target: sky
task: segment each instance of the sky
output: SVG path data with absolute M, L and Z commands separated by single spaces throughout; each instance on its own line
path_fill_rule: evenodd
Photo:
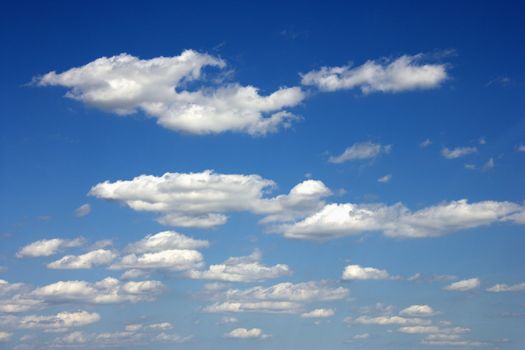
M 525 84 L 524 5 L 518 1 L 471 1 L 265 2 L 61 1 L 4 1 L 0 13 L 0 96 L 0 349 L 239 349 L 270 350 L 523 349 L 525 345 Z

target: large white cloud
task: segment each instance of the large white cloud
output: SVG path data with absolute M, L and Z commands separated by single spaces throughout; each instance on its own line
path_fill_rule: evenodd
M 112 182 L 107 181 L 93 186 L 89 193 L 98 198 L 117 201 L 125 204 L 133 210 L 155 212 L 160 214 L 159 222 L 163 224 L 182 227 L 195 227 L 208 228 L 223 224 L 227 221 L 226 213 L 230 212 L 243 211 L 267 215 L 264 221 L 288 220 L 316 210 L 323 204 L 322 199 L 332 193 L 321 181 L 307 180 L 293 187 L 287 195 L 280 195 L 266 199 L 264 195 L 275 186 L 275 182 L 263 178 L 258 175 L 219 174 L 209 170 L 198 173 L 167 173 L 161 176 L 142 175 L 130 180 L 123 180 Z
M 422 63 L 423 54 L 410 56 L 404 55 L 394 60 L 386 60 L 378 61 L 370 60 L 366 62 L 361 66 L 353 67 L 349 65 L 334 67 L 322 67 L 321 69 L 312 71 L 302 75 L 302 84 L 316 87 L 323 91 L 332 91 L 357 88 L 366 94 L 374 92 L 398 92 L 410 90 L 437 88 L 443 81 L 447 79 L 447 73 L 445 64 L 436 64 Z
M 68 248 L 79 247 L 84 243 L 84 239 L 79 237 L 74 239 L 61 239 L 57 238 L 51 239 L 46 239 L 33 242 L 23 247 L 18 251 L 16 255 L 20 258 L 29 257 L 33 257 L 50 256 L 55 254 L 61 250 Z
M 212 297 L 219 300 L 217 302 L 205 308 L 204 311 L 209 312 L 262 312 L 295 313 L 302 312 L 305 305 L 312 302 L 331 301 L 341 300 L 347 297 L 349 293 L 348 289 L 341 287 L 332 287 L 326 282 L 309 281 L 295 284 L 288 282 L 281 283 L 268 287 L 258 286 L 243 290 L 239 289 L 229 289 L 223 292 L 218 293 Z
M 117 256 L 117 253 L 110 250 L 98 249 L 81 255 L 69 255 L 65 256 L 60 259 L 55 261 L 48 264 L 47 267 L 51 269 L 89 269 L 95 266 L 106 265 L 110 264 Z
M 223 263 L 210 265 L 207 270 L 203 271 L 197 270 L 188 271 L 188 277 L 195 279 L 205 279 L 229 282 L 254 282 L 281 277 L 292 274 L 290 268 L 284 264 L 279 264 L 272 266 L 265 266 L 260 263 L 261 255 L 260 251 L 256 250 L 251 255 L 243 257 L 233 257 L 228 259 Z
M 148 116 L 156 119 L 159 125 L 173 130 L 196 134 L 218 133 L 228 131 L 244 132 L 255 135 L 276 131 L 279 127 L 286 127 L 297 117 L 283 109 L 299 104 L 305 96 L 300 87 L 282 88 L 266 96 L 261 95 L 255 86 L 242 86 L 236 83 L 214 85 L 207 82 L 202 72 L 205 67 L 225 68 L 226 64 L 222 59 L 187 49 L 178 56 L 168 57 L 159 57 L 147 60 L 143 60 L 128 54 L 100 58 L 83 66 L 70 69 L 61 73 L 51 72 L 34 79 L 35 83 L 41 86 L 62 86 L 68 88 L 67 97 L 84 102 L 85 104 L 121 115 L 128 115 L 141 110 Z M 194 86 L 197 82 L 202 83 L 196 88 L 187 88 L 190 81 Z
M 318 212 L 292 224 L 283 224 L 277 230 L 289 238 L 321 240 L 376 231 L 383 232 L 386 236 L 395 237 L 417 238 L 439 236 L 465 229 L 473 228 L 505 221 L 520 223 L 518 214 L 523 211 L 523 206 L 510 202 L 485 201 L 470 203 L 464 199 L 460 200 L 442 203 L 424 208 L 413 212 L 400 203 L 392 205 L 378 204 L 359 204 L 347 203 L 326 205 Z

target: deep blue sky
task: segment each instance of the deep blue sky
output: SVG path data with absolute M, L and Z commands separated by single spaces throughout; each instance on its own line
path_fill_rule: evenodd
M 159 231 L 173 230 L 190 237 L 209 241 L 209 247 L 201 250 L 206 266 L 261 250 L 263 265 L 287 264 L 294 274 L 252 282 L 228 284 L 225 288 L 241 289 L 287 282 L 325 281 L 332 287 L 348 288 L 348 296 L 332 301 L 313 300 L 302 311 L 282 314 L 258 312 L 208 313 L 202 310 L 216 300 L 203 292 L 208 281 L 187 279 L 184 273 L 155 269 L 144 279 L 161 281 L 165 287 L 153 300 L 102 305 L 83 301 L 45 300 L 46 305 L 15 313 L 0 311 L 0 349 L 36 349 L 57 346 L 68 334 L 81 331 L 85 341 L 74 346 L 90 349 L 100 347 L 99 333 L 122 331 L 126 325 L 170 322 L 175 326 L 164 333 L 194 337 L 183 343 L 150 340 L 159 334 L 146 330 L 137 345 L 151 349 L 349 349 L 427 349 L 438 336 L 443 348 L 523 349 L 525 338 L 521 331 L 525 313 L 523 291 L 492 293 L 485 290 L 497 284 L 517 285 L 525 282 L 524 225 L 505 218 L 445 231 L 437 236 L 414 239 L 386 237 L 380 228 L 324 241 L 290 239 L 259 222 L 265 216 L 253 210 L 226 211 L 228 222 L 208 230 L 196 227 L 170 227 L 156 222 L 157 213 L 135 211 L 122 204 L 87 195 L 92 186 L 105 181 L 130 180 L 142 174 L 195 173 L 210 169 L 219 174 L 256 174 L 277 184 L 265 198 L 288 193 L 293 186 L 309 178 L 321 181 L 334 193 L 324 202 L 391 205 L 401 203 L 412 211 L 466 199 L 471 203 L 487 201 L 514 203 L 523 212 L 525 194 L 525 128 L 525 48 L 524 5 L 518 1 L 480 2 L 470 1 L 268 2 L 151 2 L 127 1 L 55 2 L 11 1 L 0 6 L 0 93 L 2 97 L 0 141 L 0 280 L 25 286 L 0 293 L 0 306 L 35 292 L 31 290 L 60 281 L 96 282 L 108 276 L 119 278 L 123 272 L 104 265 L 89 269 L 52 270 L 45 265 L 66 255 L 87 253 L 95 241 L 112 240 L 114 245 L 105 248 L 123 257 L 127 245 Z M 38 77 L 52 71 L 63 72 L 99 59 L 125 53 L 146 60 L 179 55 L 188 48 L 226 61 L 227 82 L 256 86 L 264 96 L 282 87 L 301 87 L 305 94 L 303 101 L 285 109 L 301 117 L 289 128 L 258 137 L 242 132 L 197 135 L 161 127 L 142 111 L 125 117 L 64 96 L 68 87 L 38 87 Z M 328 66 L 361 65 L 370 59 L 384 66 L 402 56 L 423 55 L 422 62 L 445 67 L 447 78 L 431 88 L 365 93 L 359 87 L 329 92 L 301 84 L 301 75 Z M 53 315 L 80 310 L 98 313 L 101 320 L 57 333 L 44 332 L 46 328 L 23 328 L 17 323 L 32 315 Z M 360 317 L 410 317 L 400 311 L 411 305 L 430 305 L 435 312 L 420 317 L 441 330 L 408 334 L 399 330 L 403 324 L 367 325 L 354 321 Z M 81 246 L 60 249 L 51 257 L 15 257 L 18 250 L 32 242 L 51 238 L 70 239 L 81 236 L 86 240 Z M 392 145 L 387 154 L 335 164 L 328 160 L 354 144 Z M 387 270 L 394 279 L 342 281 L 343 268 L 351 264 Z M 259 328 L 269 339 L 235 339 L 223 336 L 236 328 Z M 480 285 L 467 291 L 443 290 L 450 283 L 478 277 Z M 476 148 L 477 152 L 453 159 L 442 156 L 443 148 Z M 303 318 L 301 313 L 319 308 L 335 310 L 335 315 L 324 318 Z M 91 206 L 88 215 L 77 217 L 74 210 L 84 204 Z M 451 327 L 470 328 L 452 340 L 442 335 L 456 336 Z M 238 318 L 236 323 L 216 324 L 224 316 Z M 382 184 L 378 179 L 390 173 L 391 181 Z M 452 275 L 446 280 L 431 280 L 436 275 Z M 211 79 L 219 70 L 204 68 Z M 115 342 L 114 347 L 128 349 L 130 344 Z M 426 138 L 432 141 L 428 147 L 419 146 Z M 416 272 L 423 278 L 409 280 Z M 190 84 L 188 92 L 200 88 Z

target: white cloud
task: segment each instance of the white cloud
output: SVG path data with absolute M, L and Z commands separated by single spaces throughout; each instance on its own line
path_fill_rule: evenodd
M 220 301 L 205 308 L 204 311 L 209 312 L 269 312 L 292 313 L 300 312 L 304 305 L 312 302 L 341 300 L 348 296 L 348 289 L 341 287 L 331 287 L 325 282 L 310 281 L 301 283 L 294 284 L 289 282 L 280 283 L 269 287 L 258 286 L 243 290 L 235 289 L 229 289 L 215 295 L 215 299 L 219 299 Z
M 477 278 L 470 278 L 472 279 L 467 279 L 456 282 L 453 283 L 445 287 L 444 289 L 450 291 L 468 291 L 479 287 L 480 285 L 480 280 Z
M 428 138 L 426 139 L 420 143 L 420 147 L 423 148 L 425 148 L 431 145 L 432 143 L 432 141 Z
M 511 202 L 486 201 L 471 203 L 464 199 L 456 201 L 442 203 L 412 212 L 401 203 L 388 206 L 384 204 L 359 204 L 347 203 L 326 205 L 318 212 L 292 224 L 284 224 L 276 229 L 288 238 L 321 240 L 376 231 L 383 232 L 386 236 L 414 238 L 440 236 L 460 230 L 478 227 L 495 223 L 508 221 L 521 224 L 524 210 L 522 206 Z
M 269 337 L 269 335 L 264 334 L 262 330 L 258 328 L 247 329 L 245 328 L 236 328 L 230 332 L 225 334 L 225 337 L 231 338 L 248 339 L 256 339 L 260 338 L 264 339 Z
M 118 270 L 123 269 L 143 269 L 147 270 L 158 269 L 164 269 L 174 271 L 180 271 L 197 269 L 203 264 L 203 257 L 201 253 L 195 250 L 181 249 L 171 249 L 150 253 L 146 253 L 141 255 L 131 254 L 125 256 L 109 267 L 112 269 Z
M 519 152 L 525 152 L 525 144 L 520 144 L 516 146 L 516 151 Z
M 114 278 L 109 277 L 94 283 L 79 280 L 67 281 L 59 281 L 36 289 L 29 294 L 34 298 L 45 302 L 60 303 L 69 303 L 73 302 L 99 304 L 146 301 L 154 299 L 164 288 L 161 282 L 152 280 L 142 281 L 133 281 L 122 283 L 118 280 Z
M 418 318 L 407 318 L 399 316 L 380 316 L 374 317 L 364 316 L 360 316 L 354 320 L 347 320 L 348 323 L 354 323 L 366 325 L 428 325 L 432 322 L 429 320 Z
M 68 248 L 78 247 L 84 244 L 84 239 L 80 237 L 75 239 L 57 239 L 59 238 L 39 240 L 25 246 L 18 251 L 16 255 L 18 258 L 29 257 L 33 257 L 50 256 L 55 254 L 63 249 Z
M 288 265 L 280 264 L 272 266 L 265 266 L 259 263 L 261 256 L 260 251 L 256 250 L 250 256 L 242 257 L 234 257 L 227 259 L 224 263 L 211 265 L 206 271 L 193 270 L 188 272 L 188 277 L 195 279 L 206 279 L 230 282 L 253 282 L 276 278 L 292 274 Z
M 77 256 L 73 255 L 69 255 L 65 256 L 60 259 L 55 261 L 48 264 L 47 267 L 51 269 L 89 269 L 95 266 L 103 265 L 107 265 L 111 263 L 117 256 L 115 252 L 108 250 L 103 249 L 99 249 Z
M 80 101 L 88 105 L 122 115 L 132 114 L 140 110 L 150 117 L 155 118 L 159 125 L 172 130 L 196 134 L 220 133 L 227 131 L 245 132 L 254 135 L 276 131 L 280 127 L 287 127 L 296 117 L 283 109 L 299 104 L 305 96 L 300 87 L 282 88 L 266 96 L 260 95 L 258 89 L 252 86 L 242 86 L 236 83 L 217 85 L 206 84 L 202 70 L 206 67 L 224 68 L 226 64 L 222 59 L 187 49 L 178 56 L 170 57 L 161 57 L 145 60 L 126 54 L 110 57 L 103 57 L 80 67 L 73 68 L 62 73 L 50 72 L 33 80 L 40 86 L 62 86 L 70 89 L 65 96 Z M 189 82 L 202 84 L 195 89 L 185 89 Z
M 307 318 L 324 318 L 331 317 L 335 315 L 335 311 L 332 309 L 327 309 L 322 308 L 318 309 L 315 309 L 311 311 L 303 313 L 300 317 Z
M 355 335 L 351 338 L 357 340 L 361 340 L 368 339 L 369 337 L 369 333 L 363 333 Z
M 482 170 L 487 171 L 494 168 L 495 167 L 495 163 L 493 158 L 491 158 L 483 165 Z
M 458 147 L 451 149 L 444 147 L 441 152 L 442 156 L 448 159 L 455 159 L 468 155 L 475 153 L 478 151 L 476 147 Z
M 275 182 L 263 178 L 258 175 L 220 174 L 208 170 L 198 173 L 167 173 L 159 177 L 148 175 L 138 176 L 131 180 L 122 180 L 111 183 L 107 181 L 96 185 L 91 189 L 90 194 L 98 198 L 117 201 L 125 204 L 133 210 L 155 212 L 161 215 L 158 221 L 163 224 L 174 226 L 209 228 L 223 224 L 227 221 L 226 213 L 244 211 L 267 215 L 265 222 L 280 220 L 288 220 L 316 210 L 323 204 L 322 198 L 328 196 L 332 193 L 321 181 L 311 180 L 304 181 L 292 188 L 287 195 L 281 195 L 271 198 L 264 198 L 264 194 L 275 186 Z
M 62 337 L 55 339 L 55 344 L 65 344 L 69 345 L 78 344 L 85 344 L 88 340 L 87 336 L 82 332 L 78 331 L 77 331 L 70 333 Z
M 502 292 L 518 292 L 525 291 L 525 282 L 521 283 L 512 285 L 504 284 L 497 284 L 487 289 L 487 291 L 495 293 Z
M 62 330 L 66 330 L 72 327 L 80 327 L 100 321 L 100 315 L 96 313 L 92 313 L 85 311 L 78 311 L 76 312 L 61 312 L 54 315 L 43 316 L 33 315 L 25 316 L 21 318 L 19 326 L 22 328 L 32 329 L 37 328 L 53 330 L 53 329 Z
M 342 280 L 381 280 L 390 279 L 391 277 L 386 270 L 381 270 L 376 268 L 368 267 L 362 267 L 358 265 L 349 265 L 345 267 L 342 276 Z
M 205 240 L 197 240 L 174 231 L 165 231 L 154 234 L 150 234 L 143 239 L 128 246 L 127 250 L 132 253 L 139 253 L 156 252 L 173 249 L 192 249 L 205 248 L 209 246 L 209 242 Z
M 234 317 L 223 316 L 219 321 L 218 324 L 228 324 L 237 323 L 238 321 L 238 319 Z
M 314 85 L 323 91 L 334 91 L 344 89 L 348 89 L 359 88 L 362 92 L 366 94 L 374 92 L 398 92 L 411 90 L 437 88 L 447 77 L 446 66 L 442 64 L 424 64 L 420 62 L 424 59 L 422 54 L 410 56 L 404 55 L 394 60 L 385 60 L 377 61 L 369 60 L 362 65 L 354 68 L 350 65 L 335 67 L 322 67 L 320 70 L 308 72 L 302 76 L 302 85 Z
M 434 311 L 431 306 L 425 305 L 412 305 L 408 307 L 402 310 L 401 310 L 400 314 L 410 316 L 430 316 L 434 315 Z
M 387 183 L 391 181 L 392 177 L 391 173 L 386 175 L 379 178 L 378 179 L 377 181 L 381 183 Z
M 12 333 L 1 331 L 0 332 L 0 342 L 6 342 L 10 340 L 12 335 Z
M 329 162 L 338 164 L 343 163 L 348 161 L 359 160 L 372 159 L 377 157 L 382 154 L 387 154 L 391 151 L 392 145 L 383 145 L 374 143 L 370 141 L 361 143 L 356 143 L 349 147 L 345 149 L 343 153 L 338 156 L 332 156 L 329 158 Z
M 86 216 L 91 213 L 91 208 L 90 204 L 83 204 L 75 210 L 75 216 L 78 217 L 82 217 Z
M 194 337 L 190 336 L 181 336 L 177 334 L 170 334 L 163 332 L 155 336 L 155 340 L 160 342 L 175 343 L 183 343 L 188 341 L 192 339 Z

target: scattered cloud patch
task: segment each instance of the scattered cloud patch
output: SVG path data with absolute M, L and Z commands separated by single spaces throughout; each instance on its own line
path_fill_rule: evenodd
M 377 181 L 381 183 L 387 183 L 391 181 L 392 177 L 391 173 L 386 175 L 379 178 L 378 179 Z
M 480 280 L 477 278 L 470 278 L 472 279 L 467 279 L 458 281 L 451 284 L 445 287 L 444 289 L 450 291 L 458 291 L 462 292 L 467 291 L 478 288 L 480 285 Z
M 442 64 L 435 64 L 423 63 L 424 56 L 421 54 L 411 56 L 409 55 L 404 55 L 394 60 L 383 59 L 378 61 L 370 60 L 366 62 L 361 66 L 353 67 L 349 65 L 334 67 L 322 67 L 321 69 L 312 71 L 302 75 L 302 85 L 315 86 L 322 91 L 333 91 L 345 89 L 359 89 L 365 94 L 376 92 L 390 92 L 392 93 L 413 90 L 436 88 L 448 78 L 446 65 Z
M 75 216 L 81 218 L 79 217 L 84 217 L 90 214 L 91 212 L 91 208 L 90 204 L 84 204 L 82 205 L 76 209 L 75 210 Z
M 525 282 L 521 283 L 515 284 L 514 285 L 502 284 L 497 284 L 487 289 L 488 292 L 498 293 L 501 292 L 518 292 L 525 291 Z
M 80 255 L 67 255 L 60 259 L 55 261 L 48 264 L 47 267 L 51 269 L 90 269 L 95 266 L 108 265 L 117 257 L 117 253 L 113 251 L 103 249 L 99 249 Z
M 262 329 L 256 328 L 249 329 L 243 328 L 237 328 L 226 334 L 225 333 L 225 337 L 229 338 L 248 339 L 264 339 L 270 337 L 269 335 L 263 333 Z
M 360 160 L 373 159 L 377 157 L 382 154 L 386 154 L 390 153 L 392 146 L 390 145 L 383 145 L 374 143 L 370 141 L 360 143 L 356 143 L 349 147 L 345 149 L 343 153 L 337 156 L 332 156 L 329 158 L 329 162 L 337 164 L 343 163 L 349 161 Z
M 400 315 L 415 316 L 419 317 L 426 316 L 431 316 L 435 314 L 434 310 L 430 306 L 426 305 L 412 305 L 400 311 Z
M 321 309 L 317 309 L 307 312 L 304 313 L 300 316 L 303 318 L 324 318 L 331 317 L 335 315 L 335 311 L 333 309 L 329 309 L 319 308 Z
M 18 258 L 51 256 L 64 249 L 78 247 L 84 244 L 84 239 L 80 237 L 75 239 L 60 239 L 56 238 L 52 239 L 47 239 L 36 241 L 23 247 L 18 251 L 16 255 Z
M 358 265 L 349 265 L 345 267 L 342 276 L 342 280 L 381 280 L 390 279 L 391 277 L 387 271 L 375 268 L 369 267 L 362 267 Z
M 478 151 L 476 147 L 458 147 L 451 149 L 444 147 L 441 152 L 442 156 L 447 159 L 455 159 L 469 155 L 477 152 Z

